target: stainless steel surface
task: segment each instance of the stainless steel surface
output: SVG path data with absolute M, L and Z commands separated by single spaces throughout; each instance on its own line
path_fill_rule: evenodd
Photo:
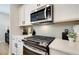
M 29 49 L 32 50 L 34 52 L 39 53 L 40 51 L 41 54 L 49 54 L 49 47 L 48 47 L 51 42 L 55 39 L 55 37 L 51 37 L 43 36 L 36 35 L 36 36 L 29 37 L 24 39 L 24 44 L 28 50 Z M 43 53 L 43 52 L 44 52 L 45 53 Z

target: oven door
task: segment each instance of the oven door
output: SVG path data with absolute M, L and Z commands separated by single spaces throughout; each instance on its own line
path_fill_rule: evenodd
M 23 49 L 24 47 L 23 52 L 23 54 L 26 55 L 46 55 L 47 53 L 46 52 L 36 48 L 32 47 L 33 46 L 24 45 Z

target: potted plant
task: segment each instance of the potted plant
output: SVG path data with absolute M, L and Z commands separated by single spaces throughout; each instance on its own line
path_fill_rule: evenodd
M 68 36 L 69 41 L 72 42 L 76 41 L 77 34 L 74 32 L 69 32 L 67 36 Z

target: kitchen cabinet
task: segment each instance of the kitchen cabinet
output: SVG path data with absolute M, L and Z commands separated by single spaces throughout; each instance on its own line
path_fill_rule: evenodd
M 14 35 L 12 37 L 12 46 L 11 44 L 12 50 L 12 54 L 15 55 L 23 55 L 23 46 L 24 44 L 22 40 L 25 38 L 33 36 L 31 34 L 29 35 L 20 35 L 22 36 Z
M 25 5 L 25 14 L 24 12 L 25 16 L 25 21 L 27 25 L 30 24 L 31 24 L 30 19 L 31 19 L 30 16 L 32 10 L 36 9 L 36 4 L 27 4 L 29 5 Z
M 79 5 L 77 4 L 55 4 L 54 7 L 54 23 L 59 22 L 74 21 L 79 20 Z
M 22 4 L 19 8 L 19 26 L 25 25 L 25 14 L 24 16 L 25 10 L 25 6 L 23 5 Z
M 23 4 L 25 5 L 21 5 L 19 8 L 19 26 L 26 26 L 31 25 L 30 19 L 30 15 L 31 11 L 36 9 L 37 7 L 37 5 L 35 4 Z
M 30 20 L 30 15 L 31 7 L 28 5 L 23 5 L 19 7 L 19 26 L 26 26 L 31 25 Z
M 23 55 L 23 44 L 22 39 L 18 37 L 14 37 L 14 39 L 12 41 L 12 54 L 15 55 Z
M 12 40 L 12 53 L 10 54 L 15 55 L 16 55 L 16 51 L 17 53 L 16 48 L 15 44 L 16 46 L 16 41 L 14 40 Z

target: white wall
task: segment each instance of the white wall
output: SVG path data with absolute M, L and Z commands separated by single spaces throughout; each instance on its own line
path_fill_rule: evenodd
M 8 4 L 0 4 L 0 12 L 8 14 L 10 13 L 10 5 Z
M 9 15 L 4 13 L 0 13 L 0 42 L 5 42 L 5 35 L 6 29 L 9 25 Z

